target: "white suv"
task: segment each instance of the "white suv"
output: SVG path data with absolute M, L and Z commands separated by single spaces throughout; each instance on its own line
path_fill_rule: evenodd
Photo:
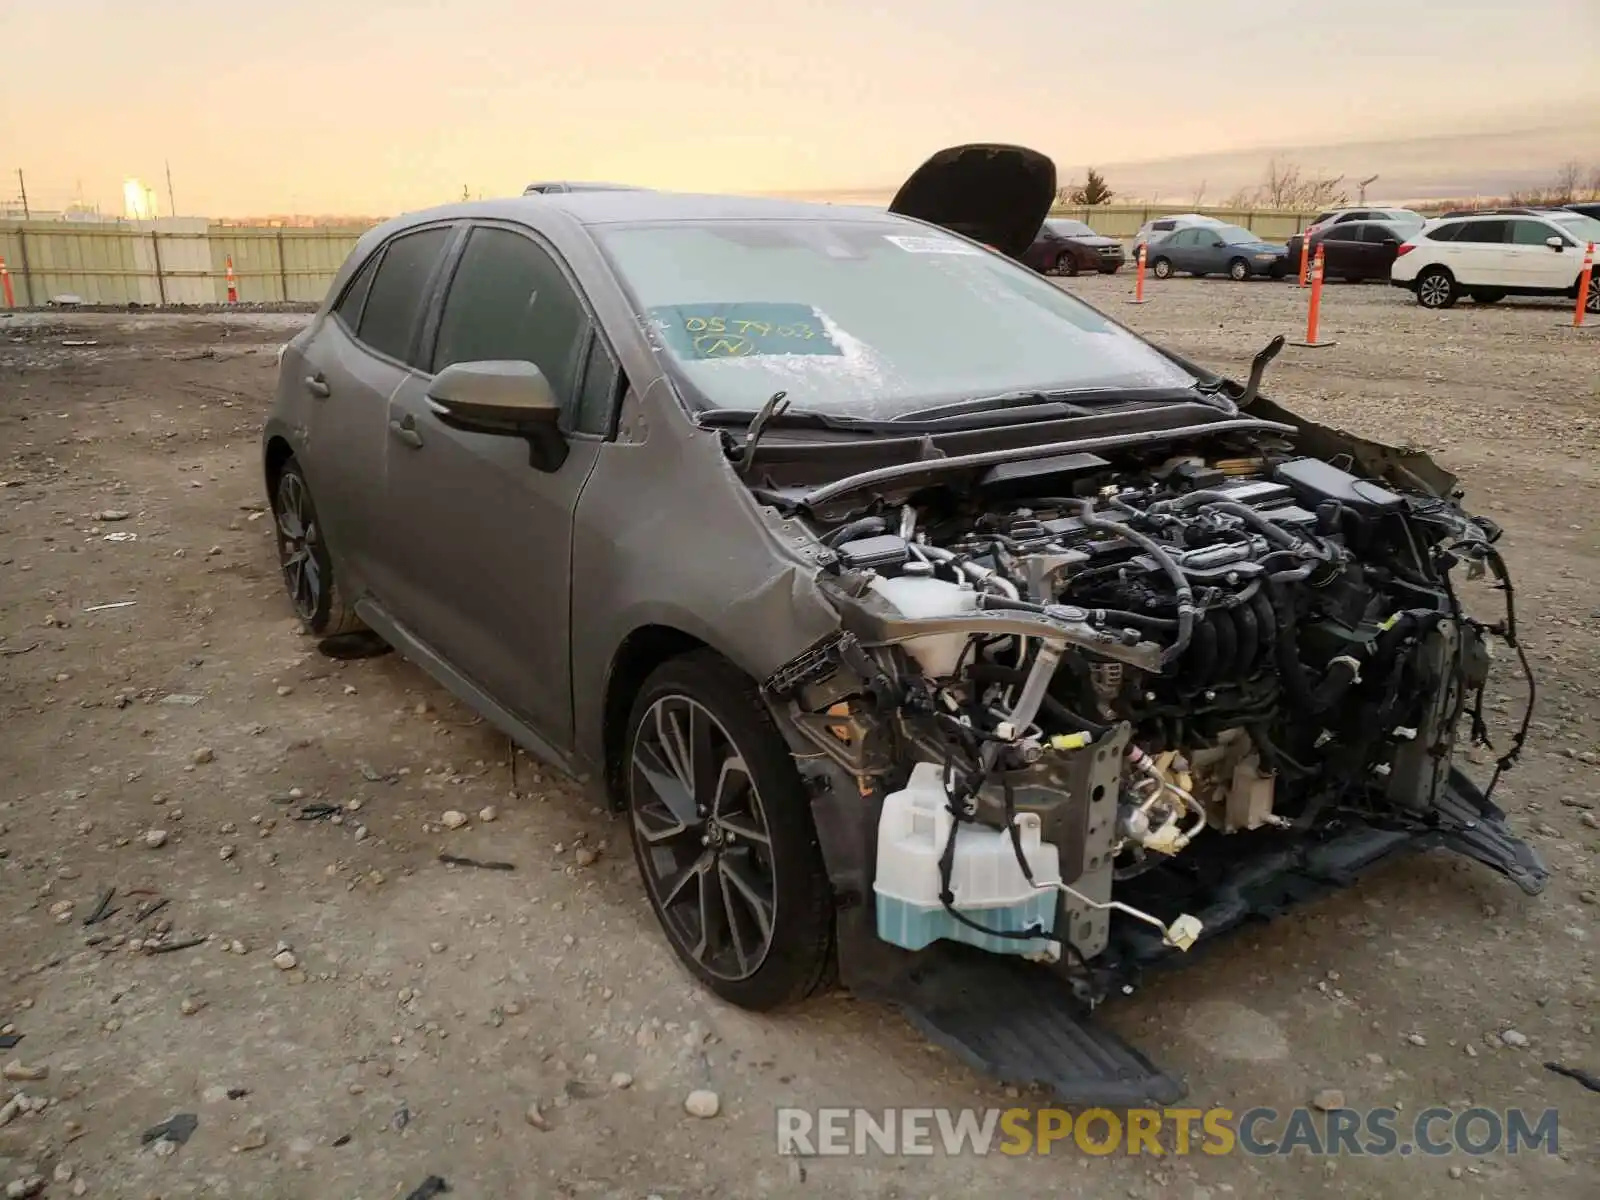
M 1600 242 L 1600 221 L 1568 210 L 1505 209 L 1434 219 L 1399 247 L 1391 272 L 1391 283 L 1412 290 L 1422 307 L 1447 309 L 1465 293 L 1481 304 L 1495 303 L 1508 295 L 1576 296 L 1587 243 Z M 1585 311 L 1600 314 L 1600 279 L 1592 277 Z

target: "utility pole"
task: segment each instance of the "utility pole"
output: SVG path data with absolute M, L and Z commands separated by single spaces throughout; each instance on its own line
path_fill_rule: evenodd
M 22 169 L 18 168 L 16 173 L 19 183 L 19 187 L 21 195 L 21 201 L 24 212 L 24 220 L 28 220 L 31 217 L 25 184 L 24 173 Z
M 1358 182 L 1358 203 L 1364 205 L 1366 202 L 1366 195 L 1367 187 L 1380 177 L 1375 174 L 1359 181 Z
M 170 166 L 170 160 L 166 160 L 165 165 L 166 179 L 168 188 L 169 198 L 169 216 L 175 217 L 177 212 L 173 190 L 172 177 Z
M 468 185 L 463 184 L 461 200 L 464 202 L 470 201 L 470 195 Z

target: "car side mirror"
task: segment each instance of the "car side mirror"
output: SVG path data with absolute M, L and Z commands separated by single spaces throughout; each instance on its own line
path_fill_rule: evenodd
M 564 463 L 568 450 L 566 439 L 557 425 L 562 411 L 550 384 L 536 365 L 528 361 L 490 360 L 451 364 L 436 376 L 426 392 L 430 409 L 443 424 L 468 432 L 523 438 L 528 442 L 530 467 L 553 473 Z
M 1557 236 L 1552 236 L 1546 239 L 1546 244 L 1549 248 L 1558 252 L 1563 252 L 1565 247 L 1563 239 Z

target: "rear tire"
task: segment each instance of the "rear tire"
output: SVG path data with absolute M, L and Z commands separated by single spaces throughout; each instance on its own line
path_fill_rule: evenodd
M 804 787 L 785 743 L 753 681 L 714 652 L 703 650 L 668 661 L 649 676 L 635 701 L 628 721 L 623 768 L 632 844 L 648 898 L 672 948 L 688 970 L 721 998 L 749 1010 L 767 1010 L 803 999 L 825 985 L 832 965 L 833 899 Z
M 1248 279 L 1250 275 L 1250 268 L 1248 262 L 1241 258 L 1235 258 L 1228 264 L 1228 273 L 1230 278 L 1237 282 L 1242 282 Z
M 1589 290 L 1585 302 L 1585 312 L 1589 314 L 1600 314 L 1600 268 L 1591 275 Z
M 1427 309 L 1440 310 L 1451 308 L 1459 298 L 1460 290 L 1452 274 L 1445 268 L 1436 266 L 1425 269 L 1418 277 L 1416 283 L 1416 294 L 1419 305 Z
M 1164 257 L 1157 257 L 1151 266 L 1152 272 L 1157 279 L 1169 279 L 1173 273 L 1173 268 L 1170 260 Z
M 1078 273 L 1078 267 L 1076 259 L 1069 251 L 1058 256 L 1055 263 L 1055 272 L 1058 276 L 1069 277 L 1076 277 Z
M 1489 305 L 1497 303 L 1505 298 L 1506 292 L 1490 289 L 1478 289 L 1470 292 L 1469 295 L 1474 302 L 1481 305 Z
M 273 485 L 271 501 L 280 567 L 297 617 L 311 634 L 321 639 L 368 632 L 339 585 L 323 529 L 305 474 L 292 456 L 283 465 Z

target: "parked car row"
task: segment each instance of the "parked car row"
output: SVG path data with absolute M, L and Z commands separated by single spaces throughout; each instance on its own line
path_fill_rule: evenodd
M 1600 240 L 1600 205 L 1584 203 L 1554 208 L 1528 207 L 1452 212 L 1430 219 L 1404 208 L 1354 207 L 1319 212 L 1304 232 L 1279 245 L 1248 230 L 1199 213 L 1172 214 L 1144 222 L 1133 239 L 1133 257 L 1143 248 L 1150 271 L 1163 280 L 1181 272 L 1200 277 L 1225 274 L 1238 282 L 1260 276 L 1278 279 L 1297 272 L 1303 256 L 1322 253 L 1326 279 L 1353 281 L 1384 280 L 1411 291 L 1425 308 L 1447 309 L 1465 295 L 1484 305 L 1514 295 L 1576 298 L 1584 269 L 1584 247 Z M 1073 276 L 1086 269 L 1115 272 L 1125 259 L 1113 239 L 1100 237 L 1082 222 L 1051 219 L 1042 227 L 1023 260 L 1041 272 Z M 1586 311 L 1600 313 L 1600 267 L 1590 266 L 1592 284 L 1586 300 Z

